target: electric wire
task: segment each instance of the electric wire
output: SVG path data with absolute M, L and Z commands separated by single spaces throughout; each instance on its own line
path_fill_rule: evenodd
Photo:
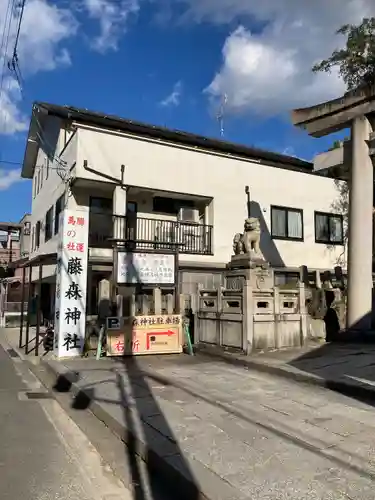
M 16 29 L 16 33 L 13 50 L 13 54 L 11 59 L 8 63 L 8 68 L 13 74 L 18 84 L 22 99 L 25 100 L 25 85 L 20 66 L 18 54 L 18 45 L 21 29 L 26 0 L 22 0 L 17 7 L 19 10 L 18 21 Z M 61 179 L 65 182 L 69 181 L 66 169 L 67 165 L 65 161 L 55 155 L 55 148 L 51 146 L 45 135 L 42 125 L 41 125 L 36 112 L 33 113 L 38 130 L 36 134 L 47 155 L 52 162 L 57 164 L 57 166 L 49 166 L 50 169 L 55 170 Z M 13 6 L 15 1 L 13 0 Z M 42 168 L 37 166 L 36 168 Z
M 22 95 L 23 84 L 23 80 L 21 71 L 19 63 L 18 50 L 17 52 L 21 28 L 24 11 L 26 0 L 21 0 L 17 8 L 19 10 L 18 19 L 16 30 L 16 34 L 14 44 L 12 57 L 8 64 L 9 69 L 13 72 L 16 79 L 19 85 L 20 91 Z
M 23 17 L 26 0 L 22 0 L 20 6 L 20 12 L 17 29 L 16 34 L 16 35 L 14 46 L 13 55 L 14 57 L 17 53 L 17 50 L 20 33 L 21 26 Z
M 26 2 L 26 0 L 20 0 L 16 6 L 16 0 L 8 0 L 5 20 L 3 30 L 0 55 L 3 54 L 3 66 L 0 84 L 0 104 L 1 102 L 6 71 L 6 67 L 14 77 L 18 85 L 22 100 L 25 101 L 25 85 L 20 65 L 18 53 L 18 45 L 20 37 L 22 23 Z M 33 112 L 34 117 L 38 130 L 36 134 L 39 141 L 52 163 L 49 168 L 56 171 L 59 176 L 65 183 L 69 182 L 69 172 L 67 172 L 67 163 L 62 159 L 55 155 L 55 148 L 52 147 L 45 135 L 43 128 L 39 120 L 36 112 Z M 17 19 L 17 24 L 15 30 L 15 38 L 12 53 L 12 57 L 8 60 L 8 50 L 12 21 Z M 8 95 L 10 89 L 11 81 L 9 78 L 8 83 Z M 6 121 L 7 115 L 3 109 L 3 113 Z M 42 168 L 37 165 L 35 169 Z M 1 114 L 0 116 L 0 128 L 1 126 Z M 1 163 L 11 163 L 9 162 L 0 162 Z M 1 158 L 1 149 L 0 151 L 0 160 Z M 56 162 L 56 166 L 52 165 Z
M 7 66 L 8 50 L 11 29 L 15 4 L 15 0 L 8 0 L 7 7 L 2 36 L 2 40 L 1 51 L 0 55 L 3 59 L 2 70 L 1 74 L 0 87 L 0 102 L 1 106 L 0 123 L 0 129 L 3 129 L 3 132 L 6 132 L 7 114 L 5 107 L 5 93 L 9 100 L 9 96 L 11 81 L 12 80 L 8 79 L 7 84 L 7 92 L 4 91 L 4 84 Z M 0 150 L 0 158 L 1 156 L 1 148 Z

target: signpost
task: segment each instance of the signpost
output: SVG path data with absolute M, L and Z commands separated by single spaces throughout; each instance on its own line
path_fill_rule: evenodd
M 79 211 L 65 210 L 61 215 L 61 229 L 56 270 L 55 326 L 54 352 L 59 357 L 69 357 L 81 355 L 84 347 L 86 324 L 87 269 L 88 261 L 88 228 L 89 216 L 87 211 Z
M 150 316 L 136 316 L 133 318 L 107 318 L 107 355 L 114 356 L 152 354 L 182 353 L 182 348 L 183 330 L 182 319 L 180 315 L 154 315 Z

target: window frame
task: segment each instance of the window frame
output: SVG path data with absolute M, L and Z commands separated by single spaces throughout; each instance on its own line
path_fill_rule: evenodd
M 51 206 L 47 211 L 45 217 L 45 242 L 49 241 L 53 236 L 53 231 L 54 227 L 53 220 L 53 206 Z
M 65 194 L 63 194 L 56 200 L 55 204 L 54 215 L 53 230 L 53 234 L 56 235 L 58 234 L 60 227 L 60 214 L 63 212 L 64 208 L 64 204 Z M 59 211 L 57 210 L 58 204 L 61 204 L 60 207 Z
M 174 198 L 163 196 L 153 196 L 152 201 L 152 212 L 161 215 L 176 216 L 177 218 L 180 208 L 195 208 L 195 204 L 193 200 Z M 166 206 L 170 203 L 170 207 Z
M 318 211 L 314 211 L 314 223 L 315 243 L 319 244 L 323 244 L 331 246 L 344 246 L 344 218 L 343 214 L 338 214 L 330 212 Z M 328 227 L 330 223 L 330 219 L 334 218 L 336 219 L 340 219 L 341 223 L 341 233 L 342 237 L 340 241 L 333 241 L 329 240 L 327 241 L 317 238 L 317 216 L 323 216 L 328 218 Z M 328 234 L 331 235 L 330 226 L 329 228 Z
M 90 213 L 97 214 L 109 215 L 113 215 L 113 201 L 110 197 L 98 196 L 90 196 L 89 201 L 89 209 Z M 104 201 L 104 205 L 108 203 L 108 207 L 102 206 L 104 207 L 96 206 L 95 205 L 94 201 Z
M 27 221 L 25 223 L 24 221 L 23 234 L 25 236 L 30 236 L 31 234 L 31 222 Z
M 37 221 L 35 227 L 35 250 L 36 250 L 40 247 L 40 243 L 41 237 L 40 239 L 41 233 L 41 222 L 39 221 Z
M 271 229 L 270 233 L 273 240 L 277 240 L 299 242 L 304 242 L 304 222 L 303 209 L 292 207 L 283 206 L 275 205 L 271 205 L 270 210 L 270 223 Z M 301 237 L 292 237 L 288 236 L 288 212 L 292 212 L 300 214 L 301 218 Z M 285 230 L 286 236 L 273 235 L 273 222 L 272 224 L 273 219 L 272 215 L 274 210 L 284 211 L 286 213 L 285 222 Z

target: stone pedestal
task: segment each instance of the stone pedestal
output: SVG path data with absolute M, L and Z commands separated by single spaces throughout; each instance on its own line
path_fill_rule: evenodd
M 273 288 L 274 284 L 274 274 L 268 262 L 262 257 L 257 256 L 255 253 L 251 252 L 252 253 L 233 255 L 230 262 L 228 263 L 225 278 L 226 281 L 225 288 L 235 290 L 242 290 L 246 282 L 253 290 L 264 290 Z

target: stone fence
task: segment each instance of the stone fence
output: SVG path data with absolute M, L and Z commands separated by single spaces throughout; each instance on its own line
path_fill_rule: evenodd
M 304 284 L 300 284 L 296 290 L 281 290 L 277 287 L 259 290 L 246 284 L 241 290 L 231 290 L 220 288 L 213 290 L 199 289 L 198 293 L 195 331 L 198 333 L 196 341 L 224 347 L 238 349 L 248 353 L 260 350 L 303 346 L 306 340 L 308 332 L 307 323 L 307 315 Z

